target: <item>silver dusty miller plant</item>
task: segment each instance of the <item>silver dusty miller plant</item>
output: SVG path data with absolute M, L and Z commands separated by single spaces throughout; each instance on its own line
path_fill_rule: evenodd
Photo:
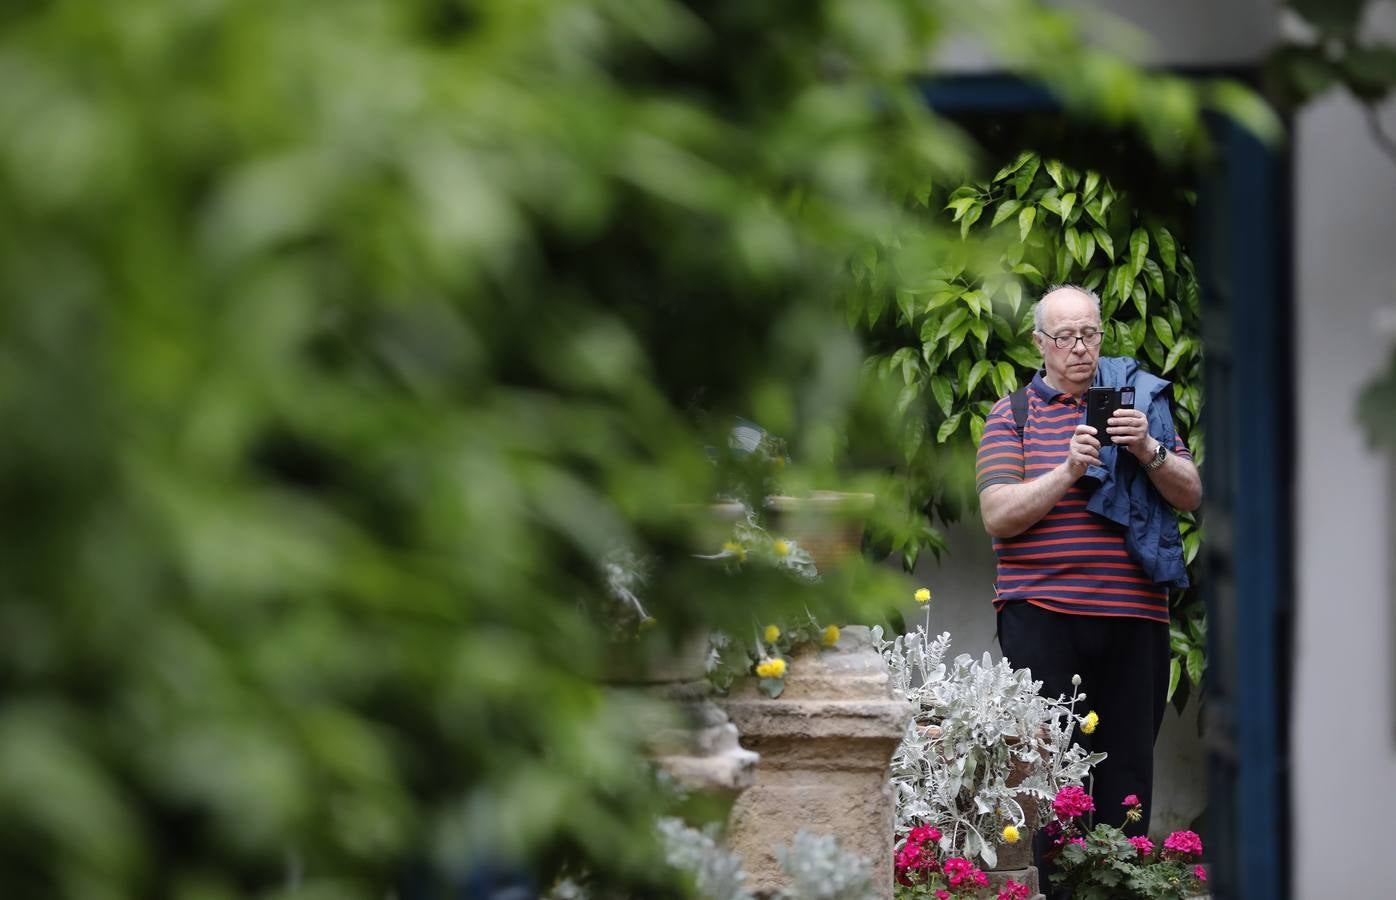
M 892 686 L 913 701 L 918 710 L 892 760 L 892 782 L 897 808 L 897 834 L 905 834 L 918 825 L 932 825 L 941 831 L 940 849 L 946 855 L 981 859 L 990 869 L 997 864 L 997 845 L 1006 826 L 1022 829 L 1027 817 L 1016 795 L 1029 794 L 1045 810 L 1062 787 L 1082 784 L 1091 767 L 1106 757 L 1103 753 L 1089 754 L 1071 740 L 1074 727 L 1085 718 L 1074 713 L 1085 693 L 1051 699 L 1038 695 L 1040 685 L 1027 669 L 1014 670 L 1006 659 L 993 662 L 987 651 L 979 661 L 964 653 L 946 663 L 951 638 L 948 632 L 932 640 L 919 624 L 914 632 L 884 642 L 880 628 L 873 631 L 877 646 L 888 668 Z M 1021 783 L 1008 786 L 1016 768 L 1025 773 Z

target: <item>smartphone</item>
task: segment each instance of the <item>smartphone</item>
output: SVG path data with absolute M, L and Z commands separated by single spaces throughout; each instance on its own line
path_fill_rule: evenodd
M 1096 429 L 1101 446 L 1112 446 L 1115 442 L 1107 432 L 1108 419 L 1119 409 L 1133 409 L 1135 390 L 1131 385 L 1120 388 L 1100 387 L 1089 387 L 1086 397 L 1086 424 Z

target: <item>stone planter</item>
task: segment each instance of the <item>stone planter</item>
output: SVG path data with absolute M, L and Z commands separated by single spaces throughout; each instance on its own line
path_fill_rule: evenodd
M 888 777 L 889 762 L 913 713 L 910 703 L 892 694 L 885 670 L 867 627 L 846 627 L 836 648 L 804 648 L 792 655 L 786 689 L 778 699 L 767 698 L 750 679 L 737 686 L 724 706 L 741 735 L 742 747 L 761 754 L 754 785 L 736 800 L 729 822 L 729 847 L 743 858 L 750 889 L 768 895 L 788 886 L 773 854 L 776 845 L 789 845 L 797 830 L 834 835 L 845 850 L 872 860 L 878 896 L 891 898 L 894 812 Z

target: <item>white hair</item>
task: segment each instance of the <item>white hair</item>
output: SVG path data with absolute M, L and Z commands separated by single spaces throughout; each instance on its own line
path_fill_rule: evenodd
M 1081 286 L 1072 284 L 1055 284 L 1048 287 L 1034 305 L 1033 310 L 1034 328 L 1039 331 L 1043 330 L 1042 311 L 1042 302 L 1053 293 L 1060 290 L 1071 290 L 1087 297 L 1093 301 L 1096 307 L 1098 315 L 1101 315 L 1102 305 L 1099 296 L 1092 291 Z

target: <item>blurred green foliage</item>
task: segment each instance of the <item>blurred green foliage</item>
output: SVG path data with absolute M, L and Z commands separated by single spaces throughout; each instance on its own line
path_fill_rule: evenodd
M 651 820 L 662 801 L 637 758 L 647 719 L 605 683 L 606 672 L 633 670 L 701 627 L 749 625 L 754 599 L 773 610 L 806 606 L 825 621 L 869 620 L 892 601 L 884 570 L 853 568 L 807 588 L 757 566 L 733 578 L 690 556 L 705 532 L 701 507 L 740 474 L 707 460 L 734 413 L 747 415 L 790 440 L 786 489 L 887 486 L 841 456 L 849 423 L 873 420 L 855 386 L 862 353 L 836 302 L 854 283 L 847 261 L 875 235 L 924 226 L 901 204 L 898 183 L 963 167 L 968 142 L 925 110 L 909 84 L 951 24 L 976 36 L 1009 67 L 1045 78 L 1078 111 L 1142 131 L 1161 155 L 1192 152 L 1211 87 L 1146 76 L 1078 41 L 1067 17 L 1023 0 L 972 5 L 872 0 L 686 4 L 669 0 L 188 0 L 19 0 L 0 7 L 0 334 L 0 488 L 7 513 L 0 548 L 0 865 L 5 897 L 376 897 L 407 885 L 430 897 L 484 862 L 521 868 L 541 884 L 564 862 L 585 865 L 601 882 L 641 887 L 657 880 Z M 660 627 L 627 642 L 611 642 L 600 559 L 620 545 L 656 561 L 646 596 Z

